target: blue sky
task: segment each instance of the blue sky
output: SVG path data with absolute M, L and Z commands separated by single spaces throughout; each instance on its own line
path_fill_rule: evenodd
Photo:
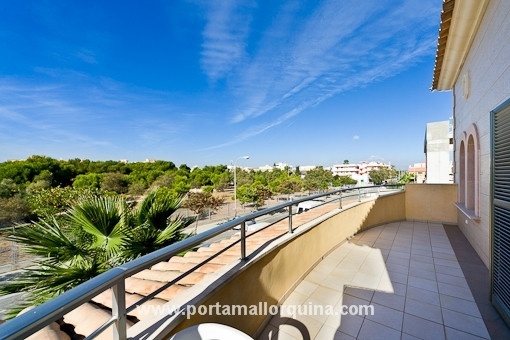
M 430 92 L 442 0 L 377 0 L 243 1 L 239 0 L 195 1 L 27 1 L 5 0 L 0 2 L 0 161 L 25 158 L 33 154 L 65 159 L 118 160 L 142 161 L 148 158 L 167 160 L 190 166 L 227 164 L 241 156 L 250 155 L 250 160 L 238 160 L 239 165 L 255 167 L 281 162 L 293 165 L 330 165 L 348 160 L 354 162 L 375 160 L 389 162 L 400 169 L 424 160 L 423 147 L 426 122 L 448 120 L 451 113 L 451 93 Z

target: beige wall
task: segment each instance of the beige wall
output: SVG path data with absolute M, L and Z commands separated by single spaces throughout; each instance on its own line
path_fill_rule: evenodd
M 455 181 L 459 183 L 459 149 L 462 138 L 475 126 L 479 137 L 478 182 L 479 215 L 477 219 L 472 219 L 459 212 L 459 226 L 486 265 L 490 266 L 490 166 L 491 162 L 490 155 L 491 131 L 490 112 L 510 98 L 510 42 L 508 38 L 510 34 L 510 0 L 493 0 L 489 3 L 478 31 L 454 87 L 454 109 L 456 161 L 456 168 Z M 466 83 L 465 79 L 469 79 L 469 93 L 466 97 Z
M 405 218 L 404 203 L 405 192 L 372 201 L 366 202 L 342 211 L 338 210 L 329 218 L 321 222 L 317 225 L 304 230 L 297 230 L 291 237 L 261 256 L 248 263 L 246 269 L 235 275 L 224 284 L 204 299 L 203 305 L 213 305 L 218 302 L 222 305 L 257 305 L 263 301 L 270 305 L 274 305 L 283 300 L 286 296 L 309 270 L 329 252 L 348 238 L 360 230 L 368 227 L 370 222 L 384 223 L 384 219 L 391 221 L 401 220 Z M 191 325 L 206 322 L 218 322 L 230 325 L 253 336 L 257 333 L 260 326 L 264 323 L 266 316 L 235 316 L 225 317 L 208 315 L 193 318 L 182 323 L 175 331 L 185 328 Z M 376 213 L 378 217 L 375 221 L 371 216 L 372 212 Z
M 405 207 L 406 220 L 431 221 L 452 224 L 457 224 L 457 210 L 454 204 L 457 199 L 457 184 L 406 184 Z
M 335 247 L 357 232 L 381 224 L 409 219 L 405 213 L 410 213 L 411 219 L 452 222 L 456 219 L 456 211 L 450 208 L 456 195 L 456 185 L 422 185 L 407 187 L 405 192 L 380 197 L 376 200 L 362 203 L 342 211 L 338 210 L 316 225 L 296 232 L 247 264 L 245 268 L 226 280 L 203 299 L 203 305 L 254 305 L 265 302 L 269 305 L 274 305 L 282 301 L 308 271 Z M 205 315 L 194 317 L 181 323 L 175 332 L 195 324 L 207 322 L 218 322 L 232 326 L 253 336 L 258 332 L 267 320 L 267 316 L 226 316 Z M 423 205 L 423 195 L 428 195 L 427 204 Z M 428 205 L 427 209 L 420 208 Z

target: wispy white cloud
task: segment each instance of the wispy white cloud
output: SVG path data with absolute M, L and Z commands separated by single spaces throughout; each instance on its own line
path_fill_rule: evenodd
M 223 78 L 245 56 L 246 41 L 249 31 L 249 27 L 251 19 L 248 9 L 254 5 L 233 0 L 226 0 L 218 2 L 211 2 L 208 7 L 207 22 L 203 34 L 203 40 L 201 58 L 201 63 L 205 73 L 213 81 Z
M 88 26 L 68 34 L 71 38 L 63 38 L 61 34 L 34 35 L 39 51 L 36 62 L 21 66 L 31 69 L 30 78 L 20 73 L 17 78 L 0 77 L 0 144 L 31 137 L 29 143 L 44 142 L 82 147 L 129 148 L 134 145 L 147 149 L 166 143 L 168 149 L 176 148 L 172 142 L 186 140 L 186 149 L 205 150 L 230 146 L 300 121 L 298 115 L 334 96 L 385 79 L 408 68 L 425 55 L 435 53 L 436 27 L 440 3 L 420 0 L 341 0 L 286 0 L 275 2 L 249 0 L 187 1 L 206 5 L 189 17 L 183 12 L 181 21 L 177 20 L 175 25 L 186 24 L 186 34 L 176 29 L 169 33 L 192 39 L 168 40 L 183 59 L 196 57 L 195 46 L 200 48 L 199 60 L 191 60 L 182 71 L 172 68 L 181 66 L 179 58 L 168 59 L 168 65 L 122 71 L 142 60 L 150 62 L 153 55 L 144 55 L 144 50 L 132 60 L 125 53 L 127 63 L 114 64 L 123 51 L 132 52 L 133 45 L 125 46 L 127 39 L 105 25 L 101 29 Z M 41 6 L 38 13 L 46 31 L 61 33 L 63 27 L 74 27 L 56 20 L 67 7 Z M 204 13 L 205 25 L 197 30 L 196 17 Z M 172 89 L 180 94 L 151 90 L 144 86 Z M 201 34 L 202 40 L 196 44 L 195 33 Z M 8 132 L 14 130 L 21 134 L 10 137 Z M 204 74 L 210 85 L 200 83 Z M 185 41 L 186 45 L 172 44 L 176 41 Z M 142 84 L 138 87 L 127 82 Z
M 256 44 L 250 58 L 237 58 L 239 54 L 233 54 L 229 57 L 244 62 L 241 66 L 229 70 L 232 74 L 231 91 L 236 101 L 231 122 L 237 124 L 250 121 L 257 128 L 249 127 L 243 134 L 243 141 L 248 136 L 255 136 L 279 125 L 290 118 L 287 114 L 295 109 L 300 112 L 340 93 L 387 78 L 410 67 L 426 54 L 433 53 L 436 41 L 435 18 L 438 8 L 424 2 L 410 1 L 403 4 L 399 1 L 382 2 L 378 1 L 326 1 L 319 2 L 305 19 L 299 17 L 299 25 L 293 19 L 299 9 L 294 6 L 284 6 Z M 245 15 L 239 16 L 233 11 L 223 11 L 221 19 L 227 22 L 236 22 Z M 242 40 L 243 35 L 228 35 L 235 36 L 233 47 L 244 46 L 249 42 Z M 221 62 L 229 62 L 228 58 L 220 58 Z M 223 26 L 216 22 L 216 27 Z M 228 39 L 221 39 L 225 44 Z
M 134 88 L 107 78 L 92 78 L 72 72 L 67 73 L 63 70 L 48 70 L 48 74 L 59 75 L 58 79 L 38 87 L 31 81 L 23 81 L 7 78 L 0 78 L 0 119 L 3 123 L 0 127 L 1 140 L 5 143 L 15 144 L 36 145 L 49 151 L 58 146 L 74 145 L 77 149 L 106 148 L 127 148 L 131 145 L 150 147 L 179 136 L 188 129 L 186 125 L 189 119 L 167 101 L 170 94 L 144 89 Z M 8 132 L 17 131 L 16 135 Z M 79 76 L 80 82 L 76 81 Z
M 91 64 L 97 64 L 97 60 L 94 52 L 91 51 L 86 49 L 81 49 L 76 52 L 75 51 L 75 56 L 79 59 L 86 63 Z

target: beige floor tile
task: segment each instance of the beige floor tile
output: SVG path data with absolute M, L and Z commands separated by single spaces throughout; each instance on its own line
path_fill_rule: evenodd
M 403 311 L 405 306 L 406 300 L 405 296 L 397 295 L 392 293 L 376 292 L 375 292 L 373 297 L 371 301 L 373 303 L 379 304 L 396 310 Z
M 336 339 L 335 336 L 335 335 L 337 332 L 337 328 L 333 326 L 330 326 L 326 324 L 324 324 L 316 336 L 315 339 L 319 340 L 328 339 Z
M 452 285 L 447 283 L 439 282 L 438 285 L 439 293 L 471 301 L 475 301 L 472 294 L 469 288 L 465 287 L 461 287 L 457 285 Z
M 363 324 L 357 339 L 366 340 L 380 339 L 391 340 L 400 340 L 401 332 L 381 324 L 374 322 L 370 320 L 365 320 Z
M 374 294 L 374 290 L 368 289 L 363 289 L 352 287 L 346 287 L 344 290 L 344 294 L 347 295 L 361 299 L 366 301 L 369 302 L 372 300 Z
M 371 289 L 375 290 L 378 288 L 380 280 L 381 280 L 381 275 L 376 275 L 358 272 L 354 277 L 351 282 L 351 286 L 358 287 L 366 289 Z
M 264 329 L 264 330 L 257 338 L 257 340 L 275 340 L 279 339 L 277 334 L 278 332 L 278 328 L 270 324 Z
M 322 281 L 320 285 L 331 289 L 336 290 L 342 292 L 345 286 L 345 285 L 350 284 L 354 275 L 354 273 L 341 273 L 339 274 L 331 275 L 326 278 Z
M 442 314 L 440 306 L 434 304 L 430 304 L 422 301 L 412 300 L 414 299 L 408 299 L 405 303 L 405 313 L 410 314 L 431 321 L 438 323 L 442 323 Z
M 470 334 L 484 338 L 491 338 L 486 328 L 484 321 L 480 318 L 469 316 L 465 314 L 453 311 L 447 309 L 443 309 L 443 313 L 444 325 Z
M 371 303 L 374 307 L 374 315 L 368 315 L 364 318 L 379 323 L 392 328 L 400 332 L 402 330 L 403 318 L 404 313 L 401 311 L 384 306 L 376 303 Z
M 294 327 L 296 326 L 290 325 L 285 324 L 280 326 L 278 331 L 277 334 L 277 339 L 280 340 L 301 340 L 306 338 L 306 335 L 309 339 L 309 334 L 305 327 L 305 329 L 301 329 Z
M 394 291 L 393 283 L 390 277 L 388 272 L 385 271 L 381 273 L 379 283 L 376 290 L 388 293 L 393 293 Z
M 322 286 L 320 286 L 311 294 L 310 298 L 313 298 L 325 304 L 336 305 L 341 299 L 343 295 L 343 289 L 342 291 Z
M 407 334 L 427 340 L 438 340 L 445 339 L 444 329 L 443 325 L 408 314 L 404 314 L 404 319 L 402 332 Z
M 441 307 L 458 312 L 479 318 L 481 318 L 480 312 L 475 302 L 447 295 L 440 294 L 440 299 Z
M 282 304 L 283 305 L 300 305 L 304 303 L 308 298 L 308 296 L 299 292 L 295 291 L 293 291 Z
M 450 338 L 472 339 L 488 335 L 479 312 L 442 225 L 407 221 L 374 228 L 358 235 L 331 252 L 298 286 L 285 302 L 286 306 L 295 305 L 312 311 L 314 306 L 325 308 L 333 303 L 335 312 L 339 313 L 344 306 L 373 306 L 376 314 L 367 316 L 329 315 L 322 308 L 323 314 L 297 315 L 281 310 L 280 315 L 272 318 L 263 339 L 300 339 L 309 335 L 311 339 L 371 339 L 376 338 L 393 339 L 444 339 L 446 335 Z
M 313 318 L 312 316 L 308 315 L 295 315 L 297 316 L 293 319 L 305 326 L 308 333 L 311 339 L 314 339 L 319 332 L 322 327 L 324 322 L 319 321 Z
M 445 327 L 446 338 L 448 339 L 452 339 L 473 340 L 479 340 L 484 339 L 484 338 L 464 332 L 449 327 Z
M 341 332 L 356 338 L 359 334 L 362 325 L 365 318 L 353 315 L 343 315 L 340 321 L 340 325 L 338 329 Z
M 307 297 L 311 295 L 312 293 L 319 285 L 313 282 L 311 282 L 305 279 L 306 280 L 301 281 L 295 289 L 295 291 L 304 295 L 307 296 Z

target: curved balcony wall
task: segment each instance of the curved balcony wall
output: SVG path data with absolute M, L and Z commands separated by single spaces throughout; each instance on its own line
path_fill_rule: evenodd
M 215 306 L 246 306 L 275 305 L 284 300 L 287 296 L 308 272 L 330 252 L 357 232 L 382 224 L 405 220 L 430 221 L 452 224 L 457 224 L 457 213 L 454 205 L 457 195 L 457 188 L 456 184 L 440 185 L 407 185 L 405 192 L 380 197 L 374 200 L 360 203 L 342 210 L 338 209 L 329 212 L 299 228 L 294 232 L 274 241 L 246 263 L 242 263 L 212 283 L 192 301 L 197 305 L 209 306 L 213 311 Z M 252 336 L 258 335 L 264 328 L 271 315 L 218 315 L 213 313 L 205 315 L 195 315 L 188 319 L 181 317 L 181 321 L 171 332 L 172 334 L 187 327 L 201 323 L 213 322 L 225 324 L 236 328 Z

